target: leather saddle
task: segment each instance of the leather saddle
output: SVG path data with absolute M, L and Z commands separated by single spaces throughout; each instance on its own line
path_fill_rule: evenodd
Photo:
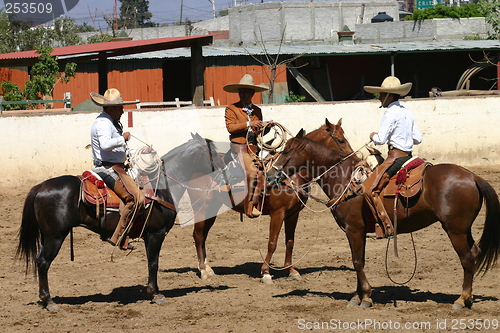
M 81 181 L 81 197 L 84 204 L 88 206 L 95 207 L 96 211 L 96 216 L 101 216 L 104 212 L 104 208 L 112 210 L 118 210 L 121 204 L 121 200 L 112 189 L 108 187 L 98 175 L 91 171 L 85 171 L 83 174 L 78 176 Z M 166 207 L 175 211 L 176 210 L 174 205 L 164 201 L 154 195 L 154 190 L 148 176 L 140 172 L 136 178 L 139 185 L 142 189 L 145 195 L 145 206 L 147 207 L 153 199 Z M 101 214 L 101 207 L 103 211 Z
M 422 182 L 425 169 L 432 164 L 418 157 L 414 157 L 406 162 L 396 174 L 396 175 L 392 177 L 386 187 L 383 189 L 381 194 L 385 197 L 404 196 L 402 197 L 408 198 L 412 197 L 420 193 L 422 186 Z

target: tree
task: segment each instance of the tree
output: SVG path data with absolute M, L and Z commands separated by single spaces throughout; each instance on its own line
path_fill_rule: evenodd
M 10 20 L 4 10 L 0 8 L 0 41 L 0 53 L 5 53 L 32 50 L 45 46 L 55 47 L 60 46 L 66 46 L 83 44 L 83 40 L 76 34 L 80 32 L 92 31 L 94 29 L 87 25 L 79 26 L 75 24 L 75 19 L 66 17 L 55 19 L 52 27 L 40 27 L 31 28 L 29 22 Z
M 120 18 L 119 23 L 122 28 L 151 27 L 155 26 L 155 23 L 151 22 L 152 14 L 149 10 L 149 0 L 121 0 L 120 13 Z
M 500 34 L 500 0 L 479 0 L 477 5 L 484 14 L 486 22 L 491 25 L 496 35 L 490 37 L 497 39 Z
M 256 37 L 258 39 L 258 43 L 264 53 L 264 56 L 261 56 L 261 60 L 251 53 L 244 47 L 243 48 L 251 57 L 263 66 L 267 68 L 266 74 L 269 79 L 269 92 L 268 103 L 270 104 L 274 103 L 274 86 L 276 78 L 282 71 L 278 73 L 278 69 L 283 65 L 287 68 L 297 68 L 302 67 L 307 65 L 307 63 L 301 66 L 297 67 L 292 65 L 295 60 L 303 56 L 305 54 L 302 54 L 289 58 L 282 60 L 280 59 L 281 55 L 280 51 L 282 46 L 284 42 L 286 27 L 282 33 L 278 53 L 274 57 L 268 52 L 262 36 L 262 32 L 259 27 L 260 39 Z
M 54 87 L 59 82 L 69 82 L 71 78 L 76 76 L 76 63 L 66 63 L 63 73 L 59 71 L 59 65 L 54 57 L 50 53 L 54 50 L 50 47 L 42 47 L 36 50 L 40 55 L 36 64 L 31 68 L 31 79 L 26 81 L 24 90 L 21 94 L 20 88 L 10 81 L 5 81 L 0 83 L 0 87 L 4 95 L 5 101 L 30 100 L 39 100 L 48 96 L 51 100 Z M 22 105 L 11 105 L 11 109 L 21 109 Z M 36 105 L 30 104 L 29 107 L 33 108 Z

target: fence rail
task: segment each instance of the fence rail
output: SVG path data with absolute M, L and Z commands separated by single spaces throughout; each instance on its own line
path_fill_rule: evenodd
M 43 104 L 59 102 L 65 103 L 65 107 L 71 109 L 72 103 L 72 99 L 64 99 L 44 100 L 33 100 L 13 101 L 5 101 L 1 99 L 0 100 L 0 115 L 4 110 L 3 106 L 5 105 L 22 104 L 20 105 L 35 104 Z

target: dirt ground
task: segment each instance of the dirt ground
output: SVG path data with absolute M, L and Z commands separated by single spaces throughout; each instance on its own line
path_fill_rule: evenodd
M 260 267 L 267 244 L 268 218 L 239 221 L 239 215 L 231 211 L 220 216 L 211 231 L 208 241 L 208 255 L 216 276 L 207 281 L 199 280 L 191 227 L 175 226 L 167 236 L 161 252 L 159 278 L 159 287 L 168 299 L 163 305 L 151 304 L 145 290 L 147 272 L 144 246 L 139 243 L 138 250 L 116 262 L 110 262 L 111 246 L 101 241 L 99 237 L 83 228 L 74 229 L 75 261 L 70 261 L 69 241 L 65 242 L 49 273 L 51 293 L 61 310 L 52 314 L 38 303 L 38 285 L 31 274 L 25 277 L 22 264 L 14 260 L 22 204 L 28 188 L 0 189 L 0 265 L 0 323 L 2 332 L 295 332 L 305 331 L 394 332 L 500 331 L 499 268 L 495 268 L 486 275 L 477 277 L 474 284 L 475 301 L 472 308 L 456 311 L 451 308 L 461 289 L 462 271 L 458 258 L 440 225 L 436 224 L 413 234 L 417 263 L 415 275 L 408 284 L 398 285 L 390 281 L 404 282 L 413 275 L 415 258 L 410 235 L 399 235 L 400 258 L 395 258 L 390 247 L 386 262 L 387 240 L 368 239 L 366 272 L 373 289 L 374 307 L 369 309 L 347 308 L 347 303 L 356 287 L 356 281 L 345 236 L 328 212 L 315 212 L 306 209 L 301 213 L 297 230 L 294 260 L 304 279 L 300 282 L 290 278 L 281 270 L 273 270 L 274 284 L 266 286 L 260 282 Z M 500 194 L 500 167 L 470 169 L 487 179 Z M 283 235 L 273 262 L 277 266 L 282 265 L 284 258 Z M 483 212 L 474 224 L 474 236 L 479 239 L 484 217 Z M 313 210 L 320 211 L 324 206 L 315 202 L 309 204 Z

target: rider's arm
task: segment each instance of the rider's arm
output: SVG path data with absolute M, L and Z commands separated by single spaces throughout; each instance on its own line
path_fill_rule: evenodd
M 235 134 L 247 131 L 248 129 L 247 123 L 248 119 L 247 119 L 242 116 L 238 117 L 237 107 L 233 105 L 226 106 L 225 115 L 226 128 L 230 134 Z

